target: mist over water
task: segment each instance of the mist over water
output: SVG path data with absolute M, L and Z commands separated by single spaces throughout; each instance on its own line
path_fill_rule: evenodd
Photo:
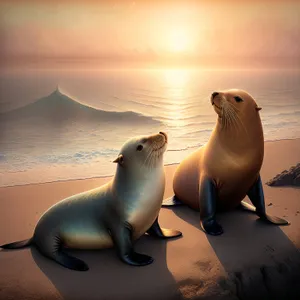
M 180 162 L 186 155 L 207 142 L 216 120 L 216 115 L 210 103 L 210 94 L 215 91 L 232 88 L 244 89 L 250 93 L 262 108 L 261 115 L 266 140 L 286 139 L 300 137 L 300 72 L 295 70 L 169 70 L 41 70 L 3 71 L 0 75 L 0 186 L 84 178 L 114 174 L 115 166 L 112 162 L 117 155 L 123 143 L 129 138 L 136 135 L 147 135 L 163 130 L 169 134 L 169 146 L 164 158 L 165 164 Z

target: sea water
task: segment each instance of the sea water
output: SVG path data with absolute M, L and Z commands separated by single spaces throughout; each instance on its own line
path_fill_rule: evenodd
M 177 163 L 194 150 L 207 142 L 216 121 L 216 115 L 210 102 L 211 92 L 232 88 L 244 89 L 254 96 L 259 106 L 263 108 L 260 112 L 263 124 L 265 140 L 291 139 L 300 137 L 300 71 L 294 70 L 199 70 L 172 69 L 164 70 L 133 70 L 35 69 L 20 70 L 1 71 L 0 78 L 0 186 L 6 186 L 112 175 L 116 167 L 112 161 L 116 158 L 123 143 L 129 138 L 136 135 L 146 135 L 165 130 L 169 137 L 169 144 L 164 160 L 165 164 Z

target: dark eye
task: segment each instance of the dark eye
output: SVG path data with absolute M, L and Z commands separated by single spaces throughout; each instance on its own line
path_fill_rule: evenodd
M 138 145 L 136 150 L 138 151 L 142 151 L 143 147 L 142 145 Z
M 235 96 L 234 98 L 236 102 L 241 102 L 244 100 L 238 96 Z

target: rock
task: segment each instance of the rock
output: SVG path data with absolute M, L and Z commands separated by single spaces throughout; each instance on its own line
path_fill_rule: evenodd
M 288 170 L 284 170 L 284 171 L 278 174 L 273 178 L 267 182 L 266 183 L 267 185 L 272 186 L 299 186 L 300 188 L 300 163 L 297 163 L 297 165 L 293 166 Z
M 296 186 L 300 186 L 300 174 L 293 180 L 293 184 Z

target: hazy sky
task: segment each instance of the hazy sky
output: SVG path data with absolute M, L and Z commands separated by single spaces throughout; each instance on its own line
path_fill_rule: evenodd
M 108 58 L 121 57 L 137 59 L 151 59 L 157 57 L 181 58 L 186 57 L 273 57 L 300 57 L 300 1 L 175 1 L 126 1 L 89 1 L 85 0 L 77 1 L 57 1 L 53 0 L 33 1 L 15 1 L 11 0 L 0 2 L 0 53 L 2 58 L 21 57 L 49 58 L 54 57 L 72 58 L 76 57 L 93 58 Z

